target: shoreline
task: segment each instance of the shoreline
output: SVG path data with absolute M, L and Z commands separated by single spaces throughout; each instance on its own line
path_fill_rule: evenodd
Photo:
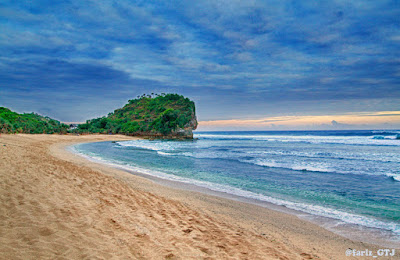
M 349 249 L 377 251 L 377 246 L 355 241 L 342 237 L 314 224 L 291 215 L 251 204 L 213 196 L 194 191 L 188 191 L 160 185 L 149 179 L 137 176 L 125 171 L 90 161 L 65 150 L 66 146 L 84 142 L 128 140 L 136 139 L 124 136 L 109 136 L 1 135 L 0 142 L 7 145 L 2 150 L 1 191 L 1 208 L 5 208 L 0 215 L 2 249 L 0 255 L 19 258 L 28 257 L 53 257 L 58 255 L 68 258 L 94 257 L 107 258 L 111 256 L 145 259 L 161 257 L 174 259 L 197 258 L 300 259 L 340 259 L 345 257 L 345 251 Z
M 390 235 L 394 235 L 390 231 L 368 227 L 357 224 L 347 223 L 339 219 L 316 215 L 299 210 L 289 208 L 284 205 L 275 204 L 268 201 L 244 196 L 215 189 L 209 187 L 187 182 L 188 181 L 170 179 L 166 177 L 157 176 L 156 174 L 141 172 L 140 169 L 136 170 L 129 166 L 125 166 L 117 163 L 110 162 L 104 159 L 91 157 L 80 152 L 75 149 L 75 145 L 66 146 L 65 149 L 69 152 L 73 153 L 93 162 L 124 171 L 139 177 L 148 179 L 160 185 L 180 190 L 183 190 L 191 192 L 198 192 L 207 195 L 213 196 L 224 199 L 255 205 L 264 208 L 280 212 L 284 214 L 289 214 L 316 225 L 348 239 L 371 244 L 384 248 L 391 248 L 400 249 L 398 242 L 390 239 Z

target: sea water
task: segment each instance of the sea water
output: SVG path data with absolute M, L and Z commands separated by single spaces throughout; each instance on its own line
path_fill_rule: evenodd
M 341 226 L 354 226 L 383 232 L 385 238 L 400 245 L 400 140 L 395 139 L 400 131 L 270 131 L 266 132 L 195 132 L 195 140 L 187 141 L 157 140 L 141 140 L 79 144 L 74 147 L 75 151 L 81 154 L 143 173 L 165 179 L 192 184 L 211 190 L 263 202 L 270 203 L 310 215 L 335 220 L 335 225 L 339 231 Z

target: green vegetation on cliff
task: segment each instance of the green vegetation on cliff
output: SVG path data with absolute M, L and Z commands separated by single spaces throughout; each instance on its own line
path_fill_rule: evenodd
M 105 117 L 89 120 L 84 124 L 79 125 L 75 132 L 82 133 L 107 133 L 131 135 L 166 136 L 175 136 L 192 137 L 192 130 L 196 129 L 197 123 L 195 113 L 195 103 L 189 99 L 177 94 L 163 94 L 161 95 L 143 95 L 134 100 L 130 100 L 123 108 L 116 110 Z
M 52 119 L 48 117 L 44 117 L 34 113 L 29 113 L 19 114 L 10 110 L 10 109 L 4 107 L 0 107 L 0 133 L 19 133 L 40 134 L 45 133 L 49 134 L 56 133 L 66 133 L 69 127 L 68 125 L 60 123 L 59 121 Z

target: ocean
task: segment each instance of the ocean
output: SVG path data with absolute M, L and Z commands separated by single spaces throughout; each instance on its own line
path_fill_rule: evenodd
M 76 152 L 100 161 L 159 178 L 195 185 L 213 191 L 275 205 L 295 211 L 317 221 L 329 229 L 351 237 L 349 233 L 356 234 L 358 239 L 374 237 L 400 244 L 400 140 L 395 140 L 400 131 L 358 131 L 306 131 L 220 132 L 195 132 L 195 140 L 185 141 L 159 140 L 142 140 L 78 144 L 73 147 Z

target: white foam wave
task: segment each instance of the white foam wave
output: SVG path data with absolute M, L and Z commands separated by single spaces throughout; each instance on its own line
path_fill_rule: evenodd
M 155 141 L 147 140 L 134 140 L 130 141 L 122 141 L 115 143 L 118 145 L 122 147 L 132 147 L 142 149 L 157 151 L 161 151 L 168 152 L 176 150 L 182 148 L 190 146 L 192 143 L 183 142 L 175 141 L 167 141 L 153 140 Z
M 186 178 L 158 171 L 146 169 L 131 165 L 121 164 L 121 162 L 112 160 L 108 160 L 97 156 L 84 154 L 76 149 L 73 149 L 74 152 L 84 157 L 116 167 L 131 171 L 134 171 L 160 178 L 194 185 L 212 190 L 214 191 L 226 193 L 242 197 L 253 199 L 287 207 L 287 208 L 304 212 L 314 215 L 340 220 L 346 223 L 392 231 L 400 235 L 400 225 L 393 222 L 385 222 L 371 218 L 338 210 L 336 209 L 303 203 L 289 201 L 268 196 L 244 190 L 234 187 L 226 185 L 191 179 Z
M 122 147 L 132 147 L 142 149 L 157 151 L 161 151 L 168 152 L 182 149 L 191 148 L 189 149 L 198 148 L 207 148 L 211 146 L 213 144 L 209 143 L 201 143 L 186 141 L 175 141 L 155 140 L 134 140 L 130 141 L 122 141 L 116 142 L 116 144 Z
M 150 150 L 156 151 L 163 150 L 168 150 L 171 148 L 166 144 L 163 145 L 159 143 L 151 143 L 150 141 L 142 140 L 136 140 L 134 141 L 129 141 L 117 142 L 118 145 L 125 147 L 132 147 Z
M 281 168 L 294 170 L 299 171 L 303 171 L 322 172 L 338 172 L 333 169 L 329 168 L 329 166 L 321 164 L 291 164 L 280 162 L 276 162 L 275 160 L 257 159 L 252 159 L 250 160 L 241 160 L 242 162 L 251 163 L 256 165 L 274 168 Z
M 392 173 L 386 173 L 385 175 L 392 178 L 392 179 L 396 181 L 400 181 L 400 174 Z
M 160 151 L 157 151 L 157 154 L 162 155 L 169 156 L 173 156 L 174 154 L 173 153 L 169 153 Z
M 306 135 L 302 136 L 298 135 L 294 136 L 288 135 L 239 135 L 231 134 L 233 135 L 223 134 L 197 134 L 194 136 L 198 138 L 213 139 L 223 139 L 227 140 L 232 139 L 241 139 L 246 140 L 246 139 L 263 141 L 284 142 L 300 142 L 314 144 L 324 143 L 325 144 L 334 144 L 357 145 L 371 145 L 394 146 L 400 146 L 400 140 L 395 140 L 395 136 L 388 137 L 383 139 L 373 139 L 373 136 L 322 136 Z
M 340 152 L 336 152 L 332 151 L 328 152 L 312 151 L 308 152 L 304 151 L 291 151 L 279 150 L 273 149 L 275 150 L 259 151 L 247 151 L 246 154 L 253 155 L 257 155 L 264 154 L 271 155 L 290 156 L 312 158 L 325 158 L 332 159 L 359 160 L 367 161 L 388 162 L 400 162 L 400 157 L 397 156 L 397 153 L 387 153 L 383 154 L 379 153 L 354 153 L 356 152 L 347 153 L 342 151 Z
M 400 134 L 400 131 L 394 130 L 375 130 L 373 131 L 372 132 L 372 133 L 377 134 Z
M 375 135 L 377 136 L 373 136 L 372 139 L 377 140 L 396 140 L 397 138 L 397 136 L 387 136 Z
M 298 163 L 293 162 L 289 163 L 283 162 L 278 162 L 274 160 L 268 159 L 263 159 L 257 158 L 259 159 L 243 160 L 239 160 L 242 162 L 249 163 L 261 166 L 275 168 L 279 168 L 292 170 L 305 172 L 303 171 L 317 172 L 328 173 L 351 174 L 358 174 L 377 175 L 386 176 L 391 178 L 396 181 L 400 181 L 400 174 L 394 173 L 378 173 L 376 172 L 373 174 L 366 172 L 360 173 L 356 171 L 346 171 L 335 169 L 328 165 L 327 164 L 311 162 L 306 163 L 296 162 Z

